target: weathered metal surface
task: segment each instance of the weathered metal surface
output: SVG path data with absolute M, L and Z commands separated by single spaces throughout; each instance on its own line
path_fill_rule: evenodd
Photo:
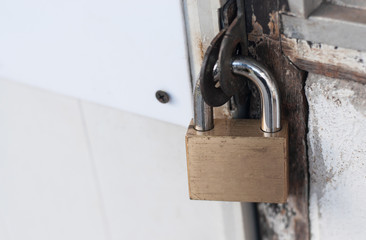
M 203 61 L 199 78 L 202 96 L 205 102 L 210 106 L 215 107 L 220 106 L 224 104 L 229 100 L 231 96 L 226 95 L 220 87 L 215 85 L 218 83 L 214 79 L 214 67 L 217 61 L 219 54 L 221 43 L 227 29 L 223 29 L 212 41 L 205 54 Z
M 225 4 L 226 0 L 183 0 L 183 6 L 185 15 L 187 36 L 187 41 L 189 52 L 189 58 L 192 80 L 192 89 L 195 84 L 196 80 L 198 80 L 202 62 L 203 60 L 204 54 L 211 41 L 219 31 L 219 15 L 216 10 Z M 231 118 L 230 103 L 227 103 L 222 106 L 214 108 L 214 118 Z
M 257 2 L 252 0 L 245 0 L 246 10 L 247 28 L 249 43 L 249 51 L 251 55 L 266 65 L 273 73 L 278 82 L 281 92 L 282 100 L 283 114 L 289 122 L 290 162 L 290 185 L 288 202 L 285 204 L 258 204 L 258 210 L 260 218 L 260 232 L 263 240 L 270 239 L 309 239 L 308 202 L 308 168 L 306 152 L 306 136 L 307 108 L 306 99 L 304 93 L 304 82 L 306 77 L 306 73 L 300 70 L 289 61 L 283 54 L 281 50 L 279 28 L 280 30 L 280 24 L 278 16 L 278 11 L 286 8 L 286 4 L 281 1 L 271 1 L 269 0 Z M 260 106 L 258 93 L 253 86 L 250 112 L 251 117 L 260 117 Z
M 288 38 L 284 34 L 281 38 L 281 44 L 283 52 L 295 65 L 304 70 L 334 78 L 342 78 L 360 82 L 366 83 L 366 52 L 342 48 L 341 47 L 324 44 L 313 43 L 308 41 Z
M 219 21 L 220 25 L 220 29 L 223 29 L 228 27 L 234 20 L 237 15 L 237 7 L 236 0 L 229 0 L 219 9 L 220 17 Z
M 247 43 L 245 27 L 245 13 L 244 4 L 243 0 L 237 0 L 237 16 L 228 28 L 222 42 L 219 55 L 218 64 L 220 68 L 219 78 L 220 86 L 226 94 L 232 96 L 239 92 L 244 92 L 247 86 L 246 82 L 241 80 L 237 75 L 233 74 L 231 65 L 233 57 L 236 55 L 242 55 L 247 54 Z
M 219 80 L 222 75 L 220 72 L 223 68 L 225 72 L 229 70 L 231 74 L 231 55 L 229 59 L 230 60 L 226 65 L 222 65 L 220 70 L 218 62 L 220 51 L 225 51 L 232 50 L 231 47 L 226 44 L 225 47 L 221 47 L 223 40 L 227 33 L 228 29 L 233 29 L 231 25 L 235 19 L 236 20 L 239 15 L 243 21 L 242 12 L 240 15 L 240 12 L 244 11 L 242 4 L 239 10 L 235 0 L 229 0 L 223 7 L 219 9 L 220 17 L 219 21 L 222 29 L 215 37 L 210 44 L 205 53 L 202 64 L 199 78 L 200 82 L 200 87 L 202 94 L 204 100 L 209 106 L 216 107 L 220 106 L 224 104 L 230 99 L 232 95 L 224 93 L 219 83 Z M 234 25 L 237 26 L 237 20 Z M 239 35 L 243 37 L 243 34 Z M 226 75 L 225 78 L 226 81 Z

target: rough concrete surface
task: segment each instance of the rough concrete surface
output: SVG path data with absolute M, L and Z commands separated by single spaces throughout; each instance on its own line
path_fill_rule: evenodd
M 305 90 L 309 105 L 308 146 L 310 181 L 310 210 L 311 240 L 344 239 L 365 239 L 366 233 L 366 210 L 365 206 L 366 194 L 366 85 L 352 81 L 330 78 L 309 73 Z

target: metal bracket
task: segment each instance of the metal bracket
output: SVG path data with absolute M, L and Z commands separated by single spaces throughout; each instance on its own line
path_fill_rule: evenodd
M 215 107 L 220 106 L 227 102 L 233 95 L 239 92 L 244 92 L 245 88 L 247 88 L 246 82 L 238 79 L 239 78 L 243 78 L 232 73 L 231 64 L 233 57 L 246 54 L 247 50 L 247 43 L 245 23 L 244 6 L 244 2 L 241 0 L 229 0 L 220 10 L 220 24 L 222 29 L 218 35 L 214 38 L 205 54 L 200 74 L 200 80 L 202 95 L 207 104 Z M 215 76 L 215 71 L 218 75 Z

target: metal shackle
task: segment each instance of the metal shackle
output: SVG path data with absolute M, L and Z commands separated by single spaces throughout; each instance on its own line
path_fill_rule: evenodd
M 194 129 L 198 131 L 206 131 L 210 130 L 214 127 L 213 114 L 213 107 L 209 106 L 204 100 L 202 96 L 199 79 L 196 83 L 194 91 L 194 116 L 193 120 L 194 124 Z
M 253 59 L 247 57 L 239 56 L 232 61 L 232 72 L 237 75 L 243 76 L 251 80 L 257 87 L 260 93 L 261 99 L 261 131 L 268 133 L 273 133 L 281 130 L 280 98 L 279 88 L 273 76 L 267 68 Z M 205 103 L 200 90 L 200 81 L 197 81 L 194 93 L 194 128 L 198 131 L 206 131 L 210 130 L 214 127 L 213 116 L 213 108 Z M 244 82 L 246 78 L 242 78 Z

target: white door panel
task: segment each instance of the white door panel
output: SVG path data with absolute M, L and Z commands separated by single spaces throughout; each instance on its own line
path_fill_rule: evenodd
M 23 0 L 2 0 L 0 4 L 0 77 L 25 83 L 94 102 L 144 115 L 184 126 L 188 124 L 191 117 L 191 94 L 183 15 L 180 1 L 163 0 L 151 1 L 77 0 L 70 1 L 50 0 L 46 1 L 38 0 L 31 1 Z M 167 91 L 171 97 L 169 104 L 161 104 L 155 98 L 155 92 L 161 89 Z

